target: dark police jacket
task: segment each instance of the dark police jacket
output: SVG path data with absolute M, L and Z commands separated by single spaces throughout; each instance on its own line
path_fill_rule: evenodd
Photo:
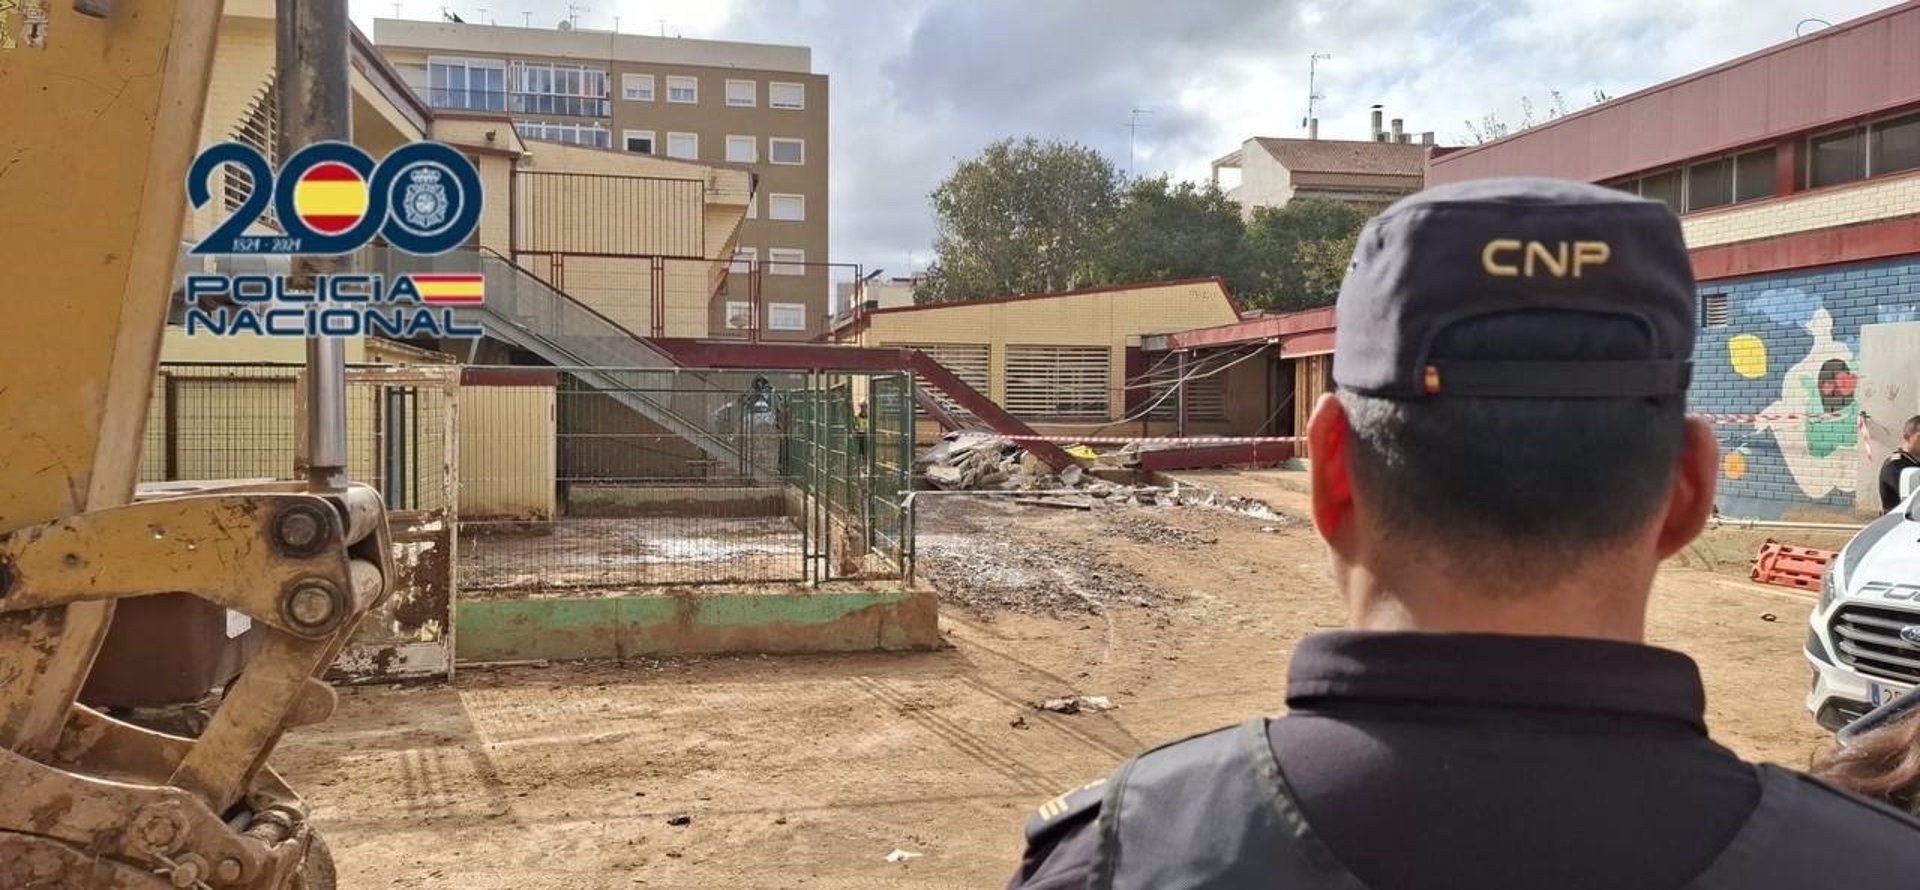
M 1029 856 L 1012 886 L 1020 888 L 1335 888 L 1357 890 L 1626 887 L 1701 890 L 1920 887 L 1920 822 L 1776 766 L 1746 764 L 1705 739 L 1697 674 L 1684 655 L 1629 644 L 1513 637 L 1341 633 L 1311 637 L 1296 656 L 1288 693 L 1296 713 L 1280 720 L 1258 719 L 1158 748 L 1126 762 L 1110 779 L 1049 801 L 1028 827 Z M 1479 687 L 1457 685 L 1500 663 L 1517 670 L 1504 681 L 1487 674 Z

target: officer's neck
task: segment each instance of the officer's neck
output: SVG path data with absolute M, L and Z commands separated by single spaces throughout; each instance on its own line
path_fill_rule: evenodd
M 1645 615 L 1655 566 L 1637 567 L 1614 566 L 1615 571 L 1577 571 L 1550 583 L 1459 576 L 1464 573 L 1436 570 L 1432 562 L 1375 570 L 1362 566 L 1336 567 L 1336 575 L 1348 606 L 1350 627 L 1365 630 L 1581 637 L 1641 642 L 1645 639 Z

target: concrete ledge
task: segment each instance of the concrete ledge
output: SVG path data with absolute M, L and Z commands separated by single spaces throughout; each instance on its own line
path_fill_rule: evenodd
M 937 599 L 932 589 L 894 589 L 731 591 L 678 591 L 607 597 L 462 601 L 456 604 L 456 658 L 465 662 L 535 659 L 617 658 L 634 655 L 679 655 L 741 653 L 790 653 L 930 649 L 942 645 L 937 632 Z

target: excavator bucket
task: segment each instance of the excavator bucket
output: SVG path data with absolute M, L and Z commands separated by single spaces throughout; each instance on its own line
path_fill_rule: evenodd
M 308 868 L 313 840 L 301 802 L 265 763 L 284 730 L 328 716 L 335 693 L 319 678 L 365 611 L 387 593 L 390 574 L 385 516 L 377 492 L 353 485 L 315 493 L 301 484 L 190 487 L 135 500 L 136 471 L 185 212 L 184 176 L 197 147 L 221 5 L 217 0 L 0 0 L 0 328 L 11 338 L 0 354 L 0 888 L 275 888 L 325 885 L 324 869 Z M 198 734 L 167 734 L 116 720 L 78 703 L 118 604 L 133 598 L 186 594 L 249 618 L 260 636 Z M 157 633 L 146 641 L 154 652 L 185 642 Z M 224 656 L 196 648 L 186 660 Z

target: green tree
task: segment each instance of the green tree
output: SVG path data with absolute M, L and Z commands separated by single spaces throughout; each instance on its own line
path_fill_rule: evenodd
M 975 158 L 963 162 L 931 193 L 937 218 L 936 255 L 925 282 L 915 292 L 917 303 L 973 299 L 990 295 L 1064 290 L 1083 283 L 1092 250 L 1118 205 L 1122 178 L 1111 162 L 1090 148 L 1071 143 L 1027 139 L 996 141 Z
M 1253 306 L 1284 311 L 1329 305 L 1334 301 L 1366 214 L 1346 203 L 1323 199 L 1297 199 L 1280 208 L 1258 207 L 1246 227 L 1247 274 L 1248 286 L 1241 293 L 1243 301 Z
M 1239 206 L 1211 184 L 1200 186 L 1187 180 L 1176 184 L 1164 176 L 1132 182 L 1092 252 L 1088 275 L 1094 284 L 1118 284 L 1220 275 L 1236 292 L 1251 283 L 1246 274 L 1246 250 Z

